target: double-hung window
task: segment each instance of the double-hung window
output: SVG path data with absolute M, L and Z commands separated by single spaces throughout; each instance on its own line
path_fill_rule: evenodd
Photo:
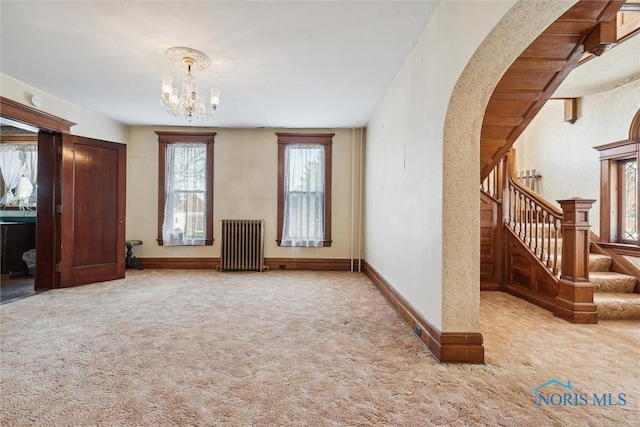
M 159 137 L 159 177 L 158 208 L 158 244 L 165 246 L 185 246 L 212 245 L 213 241 L 213 146 L 215 133 L 194 133 L 156 132 Z
M 331 245 L 331 151 L 333 134 L 312 134 L 278 133 L 278 236 L 277 241 L 279 246 L 306 247 L 322 247 Z

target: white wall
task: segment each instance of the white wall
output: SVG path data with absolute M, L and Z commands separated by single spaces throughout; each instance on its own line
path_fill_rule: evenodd
M 332 246 L 320 248 L 285 248 L 276 246 L 277 196 L 277 132 L 292 131 L 285 129 L 217 129 L 197 128 L 196 131 L 215 131 L 214 160 L 214 245 L 194 247 L 166 247 L 157 245 L 158 138 L 155 131 L 189 131 L 183 128 L 149 127 L 131 127 L 129 131 L 127 178 L 127 238 L 143 240 L 144 244 L 136 248 L 136 257 L 220 257 L 219 220 L 228 218 L 243 219 L 266 219 L 265 257 L 319 258 L 357 258 L 360 250 L 358 237 L 360 141 L 362 129 L 327 129 L 297 130 L 294 132 L 334 132 L 332 152 Z
M 586 96 L 578 100 L 578 119 L 574 124 L 564 123 L 564 104 L 562 100 L 550 100 L 526 129 L 515 144 L 516 152 L 516 166 L 518 170 L 534 169 L 542 176 L 539 180 L 541 195 L 554 203 L 558 200 L 574 197 L 579 197 L 597 200 L 590 212 L 590 222 L 594 233 L 599 234 L 600 165 L 599 152 L 592 147 L 616 141 L 627 139 L 631 121 L 640 107 L 640 81 L 636 80 L 624 86 L 602 93 Z
M 7 98 L 25 105 L 31 106 L 30 99 L 33 94 L 41 98 L 43 102 L 39 110 L 67 120 L 78 124 L 71 127 L 70 134 L 121 143 L 127 143 L 127 127 L 116 121 L 50 94 L 4 74 L 0 74 L 0 95 Z
M 500 77 L 521 52 L 550 24 L 577 1 L 573 0 L 468 1 L 445 0 L 429 23 L 420 41 L 403 66 L 367 128 L 365 258 L 431 323 L 443 332 L 479 332 L 479 200 L 478 196 L 480 127 L 487 102 Z M 394 233 L 386 230 L 401 222 L 409 231 Z M 393 160 L 388 166 L 382 162 L 385 158 Z
M 419 42 L 411 53 L 367 126 L 366 167 L 365 259 L 388 281 L 435 327 L 442 330 L 442 283 L 444 273 L 442 268 L 443 222 L 442 200 L 443 196 L 443 129 L 450 98 L 460 74 L 478 46 L 514 2 L 510 1 L 495 2 L 445 1 L 440 6 L 429 23 Z M 463 325 L 467 332 L 477 331 L 479 325 Z

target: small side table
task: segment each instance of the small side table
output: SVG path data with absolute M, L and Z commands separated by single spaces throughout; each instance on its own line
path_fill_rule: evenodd
M 138 259 L 133 255 L 132 251 L 132 247 L 135 246 L 141 245 L 144 243 L 140 240 L 127 240 L 125 243 L 127 251 L 126 254 L 126 265 L 125 263 L 127 269 L 132 268 L 137 268 L 139 271 L 144 269 Z

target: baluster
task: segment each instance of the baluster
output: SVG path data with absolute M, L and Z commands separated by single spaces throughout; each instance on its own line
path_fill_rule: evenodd
M 518 204 L 518 197 L 516 189 L 512 185 L 512 198 L 511 203 L 513 207 L 513 227 L 515 232 L 517 228 L 518 218 L 518 212 L 517 208 Z
M 515 208 L 515 218 L 516 224 L 515 224 L 518 228 L 518 237 L 520 234 L 520 192 L 519 194 L 517 189 L 515 193 L 514 201 L 516 205 Z
M 536 237 L 535 233 L 536 233 L 534 220 L 535 218 L 536 208 L 536 204 L 535 200 L 531 199 L 530 200 L 530 247 L 534 252 L 535 254 L 535 247 L 536 243 L 535 241 Z
M 547 215 L 545 219 L 545 226 L 548 221 L 547 238 L 546 263 L 547 267 L 551 268 L 552 269 L 553 267 L 551 263 L 550 257 L 551 243 L 551 225 L 552 215 Z
M 533 224 L 535 228 L 534 247 L 534 254 L 538 255 L 538 244 L 539 238 L 538 219 L 539 207 L 536 202 L 536 204 L 534 204 L 534 213 L 535 217 L 533 219 Z
M 524 206 L 523 213 L 523 236 L 526 243 L 528 238 L 529 237 L 528 222 L 527 217 L 528 219 L 529 204 L 529 200 L 527 196 L 523 192 L 523 202 Z
M 493 197 L 496 197 L 495 184 L 494 185 L 495 177 L 495 169 L 489 173 L 489 174 L 485 180 L 485 192 Z
M 535 206 L 533 201 L 529 196 L 527 199 L 528 214 L 527 212 L 527 229 L 528 243 L 530 250 L 533 246 L 533 234 L 534 230 L 533 225 L 533 210 Z
M 523 230 L 523 213 L 524 207 L 522 197 L 523 199 L 523 197 L 522 193 L 518 191 L 518 199 L 517 197 L 518 205 L 518 212 L 517 210 L 518 218 L 518 236 L 522 238 Z
M 491 174 L 494 172 L 489 172 L 489 174 L 485 180 L 486 187 L 488 187 L 484 190 L 490 195 L 493 196 L 493 194 L 491 190 L 492 185 L 491 184 Z
M 516 230 L 516 226 L 518 223 L 518 197 L 516 194 L 516 190 L 512 185 L 511 187 L 511 199 L 509 202 L 513 211 L 513 213 L 511 221 L 513 221 L 513 228 L 514 232 Z
M 532 201 L 528 196 L 527 199 L 527 215 L 526 213 L 527 227 L 526 234 L 528 238 L 528 244 L 531 249 L 532 243 L 532 233 L 533 229 L 532 224 Z
M 545 265 L 547 265 L 547 237 L 546 233 L 547 223 L 547 210 L 543 208 L 540 213 L 541 217 L 540 222 L 540 226 L 542 229 L 542 236 L 540 239 L 540 261 Z
M 524 196 L 520 191 L 519 196 L 519 211 L 518 209 L 519 217 L 519 235 L 524 241 L 524 215 L 525 207 L 524 200 Z
M 494 197 L 497 199 L 498 198 L 498 190 L 497 192 L 498 184 L 498 179 L 497 166 L 493 171 L 493 189 L 492 189 Z
M 509 185 L 509 219 L 512 229 L 516 228 L 515 227 L 515 193 L 512 185 Z
M 513 187 L 510 182 L 509 185 L 509 211 L 508 209 L 509 215 L 509 225 L 511 225 L 512 230 L 513 228 L 514 223 L 513 216 L 513 206 L 514 202 L 513 197 Z
M 526 197 L 527 196 L 522 193 L 521 194 L 521 218 L 522 236 L 522 240 L 526 242 L 526 209 L 527 211 L 526 204 Z
M 553 273 L 556 277 L 558 275 L 558 271 L 559 267 L 562 268 L 559 266 L 558 259 L 558 235 L 559 237 L 558 228 L 558 218 L 554 218 L 554 246 L 553 267 Z
M 527 231 L 528 222 L 527 224 L 528 210 L 528 200 L 525 194 L 523 194 L 522 202 L 523 204 L 522 214 L 523 216 L 523 241 L 527 244 L 528 244 L 527 239 L 528 235 Z
M 531 188 L 535 193 L 536 189 L 537 180 L 536 177 L 536 171 L 534 168 L 532 171 L 532 186 Z
M 492 170 L 489 174 L 489 175 L 487 178 L 487 188 L 488 186 L 487 192 L 492 195 L 491 196 L 495 197 L 496 195 L 494 191 L 493 190 L 493 172 Z
M 534 232 L 535 234 L 534 219 L 536 207 L 536 204 L 534 200 L 530 198 L 529 201 L 530 208 L 529 219 L 529 226 L 530 240 L 529 238 L 530 243 L 529 247 L 533 250 L 535 246 L 535 237 Z
M 513 201 L 514 205 L 514 231 L 517 227 L 519 229 L 519 213 L 518 209 L 519 203 L 519 195 L 516 189 L 514 187 L 514 197 Z M 519 230 L 518 231 L 519 234 Z

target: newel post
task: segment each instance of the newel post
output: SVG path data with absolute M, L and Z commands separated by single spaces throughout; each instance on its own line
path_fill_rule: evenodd
M 562 318 L 573 323 L 597 323 L 598 319 L 596 307 L 593 301 L 593 288 L 589 281 L 589 258 L 590 236 L 589 212 L 595 200 L 574 198 L 565 200 L 559 200 L 563 214 L 561 227 L 562 237 L 562 268 L 558 286 L 558 290 L 555 302 L 554 315 Z

